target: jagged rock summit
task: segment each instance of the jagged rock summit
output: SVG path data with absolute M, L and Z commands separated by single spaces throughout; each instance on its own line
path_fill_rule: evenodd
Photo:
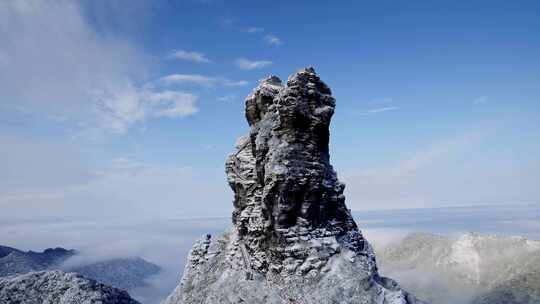
M 189 256 L 181 283 L 165 302 L 170 304 L 221 303 L 420 303 L 404 291 L 392 280 L 379 276 L 372 247 L 362 235 L 345 204 L 344 187 L 330 163 L 329 150 L 329 126 L 335 107 L 335 101 L 328 86 L 320 80 L 313 68 L 305 68 L 290 76 L 285 87 L 277 76 L 272 76 L 262 81 L 246 99 L 245 112 L 250 128 L 250 134 L 239 139 L 234 153 L 229 156 L 226 165 L 227 179 L 234 193 L 233 225 L 223 236 L 213 239 L 209 236 L 195 244 Z

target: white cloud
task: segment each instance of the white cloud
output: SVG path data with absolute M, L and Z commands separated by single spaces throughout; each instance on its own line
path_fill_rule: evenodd
M 232 81 L 227 79 L 223 80 L 225 81 L 221 81 L 227 86 L 243 86 L 249 84 L 249 82 L 245 80 Z
M 230 95 L 221 96 L 216 99 L 219 101 L 227 102 L 231 102 L 236 99 L 237 99 L 237 96 L 233 94 L 228 94 Z
M 486 103 L 488 101 L 488 97 L 486 96 L 482 96 L 475 98 L 473 101 L 474 104 L 476 105 Z
M 266 35 L 264 38 L 266 43 L 272 46 L 278 46 L 283 44 L 283 41 L 278 37 L 274 35 Z
M 384 112 L 398 110 L 399 108 L 400 107 L 393 106 L 389 106 L 387 107 L 383 107 L 371 109 L 360 112 L 361 115 L 371 115 Z
M 153 110 L 155 117 L 168 117 L 172 118 L 189 116 L 195 114 L 198 110 L 195 105 L 195 103 L 198 97 L 190 93 L 174 91 L 165 91 L 161 92 L 153 92 L 149 93 L 148 98 L 149 102 L 154 106 Z
M 171 93 L 135 85 L 146 80 L 139 75 L 147 75 L 146 56 L 125 40 L 109 36 L 103 36 L 94 31 L 83 16 L 81 7 L 72 1 L 47 2 L 27 0 L 5 2 L 0 5 L 0 39 L 3 43 L 0 52 L 0 82 L 2 86 L 0 93 L 1 107 L 4 112 L 20 112 L 62 121 L 78 135 L 115 133 L 119 134 L 127 132 L 132 125 L 158 117 L 183 117 L 196 112 L 195 101 L 197 96 L 184 92 Z
M 147 118 L 147 114 L 143 106 L 141 99 L 141 93 L 129 83 L 121 87 L 118 87 L 112 90 L 102 91 L 95 94 L 95 102 L 98 106 L 95 112 L 95 116 L 98 117 L 98 123 L 94 125 L 92 122 L 84 128 L 85 132 L 95 128 L 95 125 L 99 126 L 99 130 L 119 134 L 125 133 L 132 124 L 143 121 Z
M 54 190 L 64 187 L 69 187 L 78 184 L 83 184 L 95 178 L 95 173 L 90 169 L 89 162 L 82 158 L 80 152 L 81 147 L 75 145 L 71 142 L 58 143 L 53 141 L 46 141 L 19 136 L 7 135 L 0 133 L 0 145 L 1 149 L 0 166 L 0 196 L 20 194 L 31 188 L 35 191 Z M 0 208 L 7 210 L 8 205 L 2 205 L 0 199 Z M 9 212 L 3 215 L 9 216 Z
M 261 27 L 251 26 L 238 25 L 236 21 L 236 20 L 229 18 L 224 18 L 219 20 L 220 25 L 226 28 L 228 28 L 239 32 L 250 33 L 250 34 L 255 33 L 259 33 L 264 31 L 264 28 Z
M 460 136 L 445 141 L 437 142 L 416 152 L 413 156 L 402 160 L 392 165 L 374 170 L 366 170 L 361 173 L 365 176 L 377 181 L 390 181 L 398 179 L 403 179 L 412 174 L 430 165 L 438 159 L 443 157 L 448 154 L 454 154 L 464 150 L 470 145 L 479 140 L 478 138 L 478 134 L 472 133 L 467 133 Z
M 194 74 L 173 74 L 162 77 L 161 80 L 162 81 L 167 84 L 180 83 L 192 83 L 202 85 L 211 85 L 215 82 L 213 78 L 206 76 Z
M 530 202 L 539 197 L 540 191 L 534 184 L 538 179 L 538 163 L 533 160 L 529 161 L 523 160 L 521 164 L 510 163 L 501 160 L 492 154 L 492 146 L 500 143 L 502 139 L 498 128 L 492 124 L 468 129 L 462 134 L 419 148 L 408 157 L 399 158 L 395 160 L 387 160 L 381 164 L 366 168 L 350 166 L 338 170 L 343 181 L 347 184 L 346 191 L 349 207 L 354 210 L 371 209 L 456 206 L 468 206 L 482 204 L 497 204 L 513 202 Z M 394 151 L 387 156 L 396 155 L 400 154 Z
M 89 99 L 95 90 L 103 90 L 109 86 L 124 82 L 125 77 L 137 73 L 133 68 L 139 64 L 140 54 L 130 45 L 118 40 L 102 38 L 91 30 L 81 15 L 79 9 L 74 2 L 11 1 L 1 4 L 0 9 L 0 39 L 3 43 L 3 51 L 7 59 L 0 71 L 0 79 L 3 85 L 2 98 L 4 105 L 13 109 L 52 114 L 67 114 L 74 115 L 86 113 L 92 105 Z
M 126 133 L 132 125 L 145 122 L 150 119 L 159 117 L 178 118 L 189 116 L 195 114 L 198 110 L 195 104 L 198 98 L 198 96 L 188 92 L 167 90 L 163 91 L 158 91 L 147 88 L 137 88 L 127 82 L 124 86 L 98 93 L 95 97 L 98 107 L 95 114 L 97 118 L 97 123 L 86 126 L 83 131 L 83 135 L 88 135 L 87 131 L 94 132 L 96 127 L 100 131 L 118 134 Z
M 250 70 L 262 68 L 270 65 L 274 63 L 272 61 L 264 60 L 254 61 L 244 58 L 240 58 L 236 60 L 236 63 L 239 68 L 243 70 Z
M 263 32 L 264 30 L 263 28 L 257 27 L 249 27 L 244 30 L 248 33 L 254 33 Z
M 166 84 L 177 84 L 188 83 L 206 86 L 224 85 L 225 86 L 241 86 L 246 85 L 250 82 L 244 80 L 234 81 L 224 77 L 213 77 L 195 74 L 170 74 L 159 79 Z
M 387 97 L 383 97 L 379 98 L 375 98 L 369 101 L 369 104 L 374 104 L 372 105 L 378 104 L 376 105 L 388 104 L 393 102 L 393 98 Z
M 190 61 L 203 63 L 207 63 L 212 62 L 203 54 L 198 52 L 181 50 L 174 50 L 169 56 L 169 58 L 176 59 L 178 59 Z
M 27 140 L 18 145 L 9 147 L 4 151 L 9 157 L 0 158 L 0 165 L 3 169 L 0 173 L 0 206 L 9 213 L 0 214 L 0 218 L 31 218 L 41 216 L 102 216 L 105 209 L 108 216 L 139 216 L 158 215 L 167 217 L 209 214 L 207 210 L 214 210 L 214 215 L 227 215 L 231 206 L 223 203 L 223 198 L 231 196 L 230 190 L 216 169 L 215 178 L 188 167 L 162 166 L 132 160 L 126 157 L 114 158 L 108 166 L 88 167 L 87 151 L 69 151 L 67 143 L 50 144 Z M 1 147 L 8 143 L 13 144 L 13 140 L 6 141 L 0 138 Z M 193 204 L 193 202 L 205 202 L 201 204 Z M 182 197 L 182 202 L 177 201 Z M 129 215 L 125 211 L 130 210 Z

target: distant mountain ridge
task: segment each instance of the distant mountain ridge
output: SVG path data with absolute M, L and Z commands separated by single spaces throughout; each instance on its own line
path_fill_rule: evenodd
M 535 289 L 538 295 L 540 288 L 540 241 L 530 240 L 524 237 L 514 236 L 481 235 L 476 233 L 466 233 L 456 237 L 448 237 L 425 233 L 416 233 L 408 236 L 398 243 L 391 245 L 378 253 L 381 272 L 393 277 L 405 287 L 412 291 L 420 298 L 435 304 L 457 303 L 455 302 L 482 304 L 486 303 L 525 304 L 540 303 L 539 296 L 526 297 L 526 294 Z
M 0 277 L 18 274 L 55 268 L 57 268 L 69 258 L 78 253 L 74 250 L 68 250 L 60 247 L 54 248 L 48 248 L 41 252 L 28 251 L 26 252 L 15 248 L 4 246 L 0 246 Z
M 108 285 L 126 290 L 128 290 L 147 285 L 143 280 L 152 275 L 158 273 L 162 268 L 139 257 L 129 257 L 127 258 L 118 258 L 92 263 L 91 264 L 66 268 L 66 270 L 78 273 L 86 277 L 93 278 Z
M 46 249 L 42 252 L 27 251 L 27 252 L 15 248 L 4 246 L 0 246 L 0 277 L 3 277 L 32 272 L 48 270 L 59 270 L 78 273 L 84 276 L 114 287 L 126 290 L 129 290 L 146 285 L 145 279 L 157 273 L 162 269 L 158 266 L 139 257 L 114 258 L 82 265 L 65 266 L 65 262 L 79 253 L 75 250 L 70 250 L 59 247 Z

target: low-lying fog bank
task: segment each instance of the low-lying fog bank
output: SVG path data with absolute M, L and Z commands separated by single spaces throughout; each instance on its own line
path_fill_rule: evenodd
M 79 250 L 81 255 L 69 262 L 73 264 L 83 264 L 112 258 L 138 256 L 162 267 L 162 271 L 148 280 L 149 286 L 130 291 L 131 295 L 143 303 L 158 303 L 172 291 L 179 281 L 187 254 L 196 239 L 206 234 L 221 234 L 230 224 L 229 217 L 217 218 L 159 219 L 54 219 L 0 220 L 0 244 L 24 250 L 40 251 L 50 247 L 60 247 Z M 365 235 L 379 252 L 397 244 L 406 236 L 414 232 L 424 232 L 452 236 L 456 236 L 469 231 L 485 234 L 517 235 L 540 240 L 540 205 L 506 205 L 458 208 L 421 209 L 354 212 L 355 218 Z M 403 286 L 423 286 L 430 274 L 409 276 L 406 271 L 402 271 L 396 279 L 408 280 Z M 438 290 L 448 293 L 447 286 L 433 286 L 434 293 Z M 392 270 L 386 268 L 383 263 L 382 272 L 389 275 Z M 380 260 L 384 263 L 382 255 Z

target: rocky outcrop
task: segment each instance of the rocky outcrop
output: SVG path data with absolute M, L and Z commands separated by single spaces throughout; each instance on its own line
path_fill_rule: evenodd
M 60 304 L 139 304 L 134 300 L 124 291 L 98 283 L 74 273 L 66 273 L 59 271 L 44 271 L 42 272 L 34 272 L 17 276 L 13 276 L 0 278 L 0 303 L 21 304 L 45 304 L 49 303 Z
M 209 236 L 195 244 L 189 256 L 181 283 L 166 302 L 170 304 L 191 303 L 416 303 L 415 299 L 400 288 L 394 281 L 379 276 L 372 248 L 359 231 L 346 205 L 343 193 L 345 185 L 339 181 L 330 163 L 329 150 L 329 126 L 335 107 L 335 101 L 328 86 L 320 80 L 313 68 L 306 68 L 290 76 L 285 86 L 275 75 L 263 80 L 247 98 L 245 107 L 250 133 L 238 140 L 236 150 L 226 161 L 227 180 L 234 193 L 233 227 L 222 236 L 214 239 Z

